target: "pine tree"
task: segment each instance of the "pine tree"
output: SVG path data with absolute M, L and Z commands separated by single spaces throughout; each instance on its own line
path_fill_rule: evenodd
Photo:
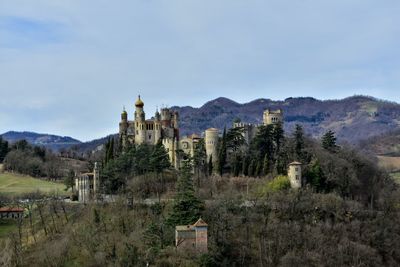
M 335 133 L 333 131 L 329 130 L 328 132 L 323 135 L 322 140 L 322 147 L 325 149 L 333 152 L 337 148 L 336 141 Z
M 199 182 L 200 180 L 200 173 L 203 173 L 203 175 L 207 175 L 207 159 L 206 150 L 205 146 L 204 139 L 201 139 L 198 143 L 194 150 L 194 153 L 193 160 L 195 172 L 196 172 L 198 177 L 197 178 Z
M 167 223 L 172 226 L 181 225 L 185 225 L 193 223 L 199 218 L 201 214 L 204 209 L 204 203 L 195 196 L 195 191 L 193 186 L 192 173 L 191 174 L 192 166 L 190 160 L 188 160 L 183 162 L 183 165 L 181 169 L 177 184 L 177 192 L 175 196 L 172 212 L 170 213 L 168 218 Z

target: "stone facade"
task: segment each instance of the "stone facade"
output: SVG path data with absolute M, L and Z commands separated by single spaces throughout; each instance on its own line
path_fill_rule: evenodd
M 175 243 L 178 250 L 185 251 L 193 251 L 199 253 L 207 253 L 208 249 L 208 225 L 200 218 L 197 222 L 192 225 L 176 226 L 175 237 Z
M 295 162 L 297 161 L 290 163 L 288 169 L 288 175 L 291 186 L 291 187 L 296 189 L 302 187 L 302 164 L 299 162 Z

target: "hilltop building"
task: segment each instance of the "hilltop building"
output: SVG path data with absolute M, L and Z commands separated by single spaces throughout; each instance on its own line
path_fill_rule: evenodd
M 78 195 L 78 201 L 83 203 L 87 203 L 92 201 L 96 199 L 96 196 L 99 191 L 100 182 L 99 179 L 100 174 L 99 172 L 99 168 L 97 162 L 96 162 L 92 173 L 84 173 L 75 178 L 75 187 L 77 191 Z
M 183 251 L 187 251 L 191 250 L 200 253 L 207 253 L 208 249 L 208 225 L 200 218 L 197 222 L 192 225 L 176 226 L 175 237 L 175 242 L 177 249 Z
M 139 95 L 135 105 L 135 110 L 132 121 L 128 119 L 128 112 L 124 109 L 121 115 L 121 120 L 119 124 L 119 136 L 122 146 L 126 147 L 130 144 L 137 144 L 135 145 L 146 144 L 155 145 L 160 139 L 168 153 L 171 163 L 175 168 L 179 168 L 181 159 L 177 152 L 182 150 L 185 154 L 193 156 L 199 141 L 203 138 L 195 134 L 186 137 L 180 138 L 179 131 L 179 113 L 168 108 L 162 108 L 160 112 L 157 110 L 151 119 L 146 119 L 144 108 L 144 103 Z M 220 133 L 219 129 L 214 128 L 210 128 L 204 131 L 204 140 L 208 162 L 212 158 L 213 163 L 218 159 L 217 147 Z M 283 111 L 280 109 L 273 111 L 266 109 L 263 114 L 263 125 L 275 125 L 279 123 L 283 123 Z M 254 138 L 260 125 L 248 124 L 237 122 L 232 127 L 243 127 L 245 140 L 248 144 Z

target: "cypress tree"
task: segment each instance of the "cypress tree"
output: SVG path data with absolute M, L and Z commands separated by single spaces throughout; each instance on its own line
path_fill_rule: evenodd
M 213 162 L 212 155 L 210 155 L 209 162 L 208 161 L 208 166 L 207 171 L 208 169 L 208 175 L 211 176 L 213 171 Z
M 296 159 L 300 161 L 303 157 L 304 141 L 304 134 L 302 126 L 298 124 L 296 124 L 294 134 L 293 132 L 293 136 L 295 144 L 295 151 Z
M 222 138 L 221 144 L 219 147 L 218 160 L 217 169 L 221 177 L 223 175 L 224 165 L 225 167 L 227 156 L 227 143 L 226 128 L 225 126 Z
M 333 131 L 329 130 L 328 132 L 323 135 L 322 140 L 322 146 L 323 148 L 332 152 L 337 148 L 336 141 L 335 133 Z

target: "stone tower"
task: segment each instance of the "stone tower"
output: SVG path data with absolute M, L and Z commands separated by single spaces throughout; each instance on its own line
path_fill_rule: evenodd
M 146 129 L 145 114 L 143 109 L 144 105 L 144 104 L 139 95 L 137 100 L 135 103 L 135 131 L 136 129 L 135 138 L 135 143 L 137 144 L 141 144 L 145 143 L 146 139 Z
M 283 112 L 281 109 L 275 110 L 277 111 L 272 111 L 269 109 L 268 109 L 264 111 L 263 116 L 263 124 L 266 125 L 274 125 L 279 123 L 283 123 Z
M 205 131 L 205 143 L 206 147 L 207 161 L 209 161 L 211 156 L 212 156 L 212 161 L 215 162 L 216 162 L 218 158 L 217 147 L 218 142 L 219 138 L 219 130 L 215 128 L 210 128 Z
M 302 186 L 302 165 L 300 162 L 296 162 L 296 161 L 289 164 L 288 173 L 289 180 L 292 188 L 301 188 Z

